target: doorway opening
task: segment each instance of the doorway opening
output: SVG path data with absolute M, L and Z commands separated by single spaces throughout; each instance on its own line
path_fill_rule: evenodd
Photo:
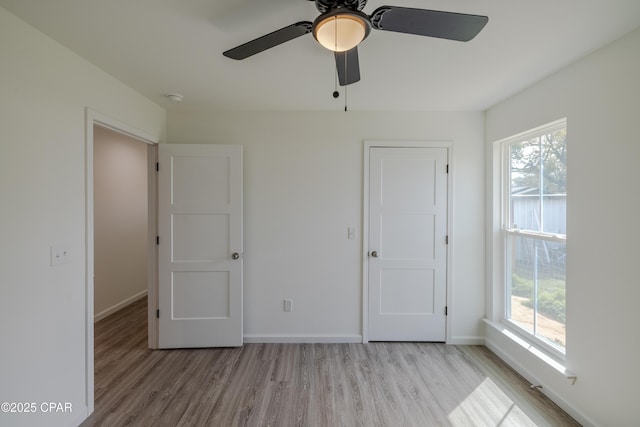
M 103 115 L 87 108 L 86 119 L 85 163 L 86 167 L 86 245 L 85 249 L 86 261 L 85 328 L 86 350 L 86 394 L 87 416 L 94 411 L 94 324 L 97 316 L 104 317 L 136 300 L 148 296 L 148 342 L 150 348 L 157 348 L 157 327 L 155 316 L 155 307 L 157 307 L 157 249 L 155 243 L 157 224 L 157 196 L 155 170 L 158 138 L 147 134 L 127 124 Z M 141 287 L 127 297 L 118 299 L 118 295 L 109 295 L 104 299 L 104 291 L 100 291 L 102 300 L 96 314 L 96 291 L 95 287 L 96 273 L 104 269 L 98 265 L 96 270 L 95 228 L 97 222 L 102 223 L 102 219 L 96 220 L 96 216 L 103 212 L 96 212 L 95 164 L 94 153 L 105 151 L 96 146 L 96 138 L 104 135 L 113 136 L 144 144 L 138 154 L 146 157 L 145 161 L 137 165 L 144 168 L 141 174 L 146 175 L 146 200 L 146 232 L 144 237 L 146 241 L 146 254 L 142 255 L 140 262 L 147 264 L 142 267 L 136 266 L 137 276 L 146 277 L 145 290 Z M 110 243 L 111 246 L 118 246 L 116 240 Z M 144 252 L 144 243 L 139 251 Z M 138 205 L 138 210 L 145 208 Z M 117 252 L 117 247 L 110 249 Z M 146 269 L 146 274 L 139 272 Z M 116 292 L 122 294 L 121 289 Z
M 147 296 L 148 232 L 148 144 L 123 134 L 98 125 L 94 125 L 94 286 L 94 318 L 96 322 L 112 314 L 137 300 Z

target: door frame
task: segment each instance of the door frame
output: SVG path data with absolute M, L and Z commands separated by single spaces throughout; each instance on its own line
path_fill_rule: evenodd
M 452 236 L 453 232 L 453 195 L 454 185 L 453 151 L 454 145 L 452 141 L 398 141 L 376 140 L 365 140 L 363 146 L 363 200 L 362 237 L 362 331 L 363 343 L 369 343 L 369 321 L 368 317 L 369 305 L 369 293 L 368 289 L 369 275 L 368 263 L 369 241 L 369 175 L 370 149 L 375 148 L 447 148 L 447 162 L 449 167 L 447 177 L 447 233 L 449 240 L 446 251 L 447 255 L 446 278 L 446 301 L 447 307 L 451 307 L 452 284 L 453 244 Z M 451 341 L 451 330 L 452 316 L 447 314 L 446 323 L 446 344 Z
M 86 227 L 85 234 L 85 334 L 86 346 L 85 355 L 86 397 L 87 417 L 94 411 L 94 273 L 94 160 L 94 124 L 148 144 L 148 266 L 148 300 L 156 304 L 149 304 L 148 317 L 149 348 L 157 348 L 157 325 L 155 315 L 155 309 L 157 305 L 157 247 L 154 242 L 157 231 L 157 186 L 155 168 L 159 138 L 149 134 L 130 125 L 85 107 L 85 223 Z

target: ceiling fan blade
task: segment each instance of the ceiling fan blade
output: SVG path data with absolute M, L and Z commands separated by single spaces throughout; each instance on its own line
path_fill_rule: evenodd
M 348 51 L 342 52 L 335 52 L 335 57 L 339 83 L 342 87 L 360 81 L 360 72 L 357 46 Z
M 261 37 L 248 42 L 229 50 L 223 52 L 223 55 L 231 59 L 242 60 L 261 52 L 311 32 L 312 27 L 312 23 L 307 21 L 302 21 L 280 29 Z
M 472 39 L 481 31 L 488 21 L 489 17 L 485 16 L 421 9 L 387 6 L 382 6 L 374 11 L 371 17 L 372 27 L 381 30 L 461 41 L 468 41 Z

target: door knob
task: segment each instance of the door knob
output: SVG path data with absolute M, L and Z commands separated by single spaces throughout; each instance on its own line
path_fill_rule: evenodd
M 378 256 L 378 255 L 377 251 L 372 251 L 370 255 L 371 255 L 371 257 L 377 258 Z
M 236 252 L 234 252 L 231 256 L 231 258 L 235 260 L 239 259 L 239 254 Z

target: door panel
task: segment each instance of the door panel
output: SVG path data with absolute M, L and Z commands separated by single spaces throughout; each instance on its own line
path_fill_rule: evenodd
M 221 261 L 227 258 L 230 250 L 228 234 L 229 228 L 229 214 L 174 214 L 172 218 L 172 235 L 174 239 L 172 247 L 172 262 L 208 262 Z
M 433 245 L 434 239 L 435 215 L 428 215 L 410 214 L 408 215 L 385 215 L 380 218 L 380 252 L 384 250 L 385 258 L 390 259 L 404 260 L 411 259 L 432 259 L 434 255 L 434 249 Z M 414 238 L 421 235 L 420 239 Z
M 446 283 L 447 183 L 446 168 L 448 153 L 446 148 L 393 148 L 371 147 L 369 154 L 369 284 L 369 325 L 368 336 L 370 341 L 444 341 L 446 336 L 446 318 L 444 314 L 446 303 Z
M 159 233 L 160 237 L 159 260 L 159 347 L 164 348 L 239 346 L 242 340 L 242 147 L 219 145 L 178 145 L 160 144 L 159 149 Z
M 174 272 L 172 279 L 172 314 L 174 319 L 228 319 L 230 312 L 229 308 L 230 280 L 228 272 L 199 272 Z
M 434 277 L 433 270 L 405 269 L 386 269 L 381 272 L 380 288 L 380 313 L 385 315 L 390 314 L 434 314 Z

